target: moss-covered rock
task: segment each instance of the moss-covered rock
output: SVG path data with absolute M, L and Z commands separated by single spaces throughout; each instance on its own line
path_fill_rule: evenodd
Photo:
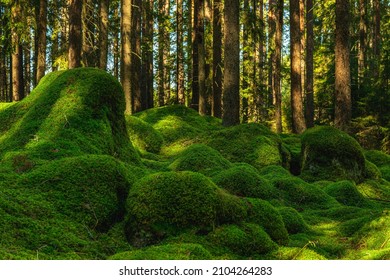
M 239 226 L 237 225 L 225 225 L 220 227 L 216 229 L 211 233 L 209 235 L 210 240 L 215 244 L 221 246 L 226 247 L 233 252 L 239 255 L 246 256 L 252 256 L 255 254 L 265 254 L 277 249 L 277 246 L 263 229 L 262 227 L 256 224 L 245 223 Z
M 382 174 L 380 170 L 376 165 L 371 162 L 367 160 L 365 162 L 366 171 L 365 174 L 365 178 L 370 179 L 378 180 L 382 178 Z
M 236 196 L 231 194 L 223 189 L 218 189 L 217 193 L 218 195 L 217 218 L 217 224 L 234 223 L 239 223 L 247 218 L 247 204 L 245 199 Z
M 324 188 L 324 191 L 328 194 L 333 197 L 339 202 L 345 205 L 349 206 L 353 206 L 360 207 L 365 205 L 366 204 L 366 200 L 364 198 L 359 192 L 356 187 L 356 186 L 353 182 L 344 180 L 345 181 L 334 182 L 336 183 L 330 184 Z
M 366 159 L 373 163 L 377 166 L 380 167 L 386 165 L 390 165 L 390 155 L 389 155 L 377 150 L 369 150 L 364 152 Z
M 127 201 L 127 209 L 128 213 L 127 217 L 126 234 L 129 241 L 135 246 L 142 246 L 157 242 L 162 239 L 170 235 L 176 235 L 185 230 L 191 229 L 204 230 L 210 230 L 215 223 L 218 200 L 217 192 L 218 188 L 213 182 L 206 177 L 198 173 L 185 171 L 183 172 L 166 172 L 158 173 L 147 176 L 136 182 L 130 191 Z
M 209 251 L 205 249 L 202 245 L 198 244 L 186 243 L 179 243 L 175 244 L 168 244 L 155 246 L 151 246 L 146 248 L 130 251 L 119 253 L 114 255 L 109 258 L 111 260 L 203 260 L 212 259 L 212 256 Z
M 282 143 L 279 137 L 264 126 L 256 123 L 252 123 L 250 124 L 243 124 L 219 130 L 213 133 L 208 137 L 207 144 L 218 151 L 227 159 L 232 162 L 244 162 L 250 164 L 260 170 L 263 167 L 269 165 L 282 165 L 286 157 L 282 148 Z
M 356 140 L 351 137 L 347 134 L 332 127 L 321 126 L 306 130 L 302 137 L 302 168 L 301 175 L 304 179 L 309 181 L 328 180 L 333 180 L 333 181 L 346 179 L 358 182 L 364 178 L 365 172 L 365 158 L 362 149 Z
M 221 172 L 214 176 L 213 180 L 215 184 L 227 190 L 231 193 L 238 196 L 245 197 L 249 197 L 267 199 L 273 197 L 276 190 L 273 187 L 267 180 L 261 177 L 258 173 L 256 169 L 248 165 L 238 165 L 240 166 L 235 166 L 227 170 Z
M 282 216 L 279 213 L 270 203 L 264 200 L 259 199 L 247 198 L 246 200 L 248 209 L 247 212 L 248 212 L 246 221 L 251 223 L 255 223 L 262 226 L 272 239 L 276 242 L 281 245 L 286 245 L 288 242 L 288 233 L 283 222 Z
M 163 138 L 159 132 L 153 128 L 153 126 L 139 118 L 132 116 L 128 115 L 126 118 L 127 130 L 131 141 L 134 146 L 140 150 L 152 153 L 159 153 L 160 150 L 163 143 Z
M 211 175 L 217 172 L 227 169 L 231 167 L 231 163 L 223 157 L 220 153 L 206 145 L 202 144 L 194 144 L 189 147 L 182 152 L 170 166 L 171 169 L 177 171 L 188 171 L 199 172 L 206 175 Z
M 277 165 L 271 165 L 263 168 L 259 171 L 259 175 L 260 175 L 264 178 L 270 181 L 272 181 L 283 178 L 288 178 L 292 177 L 288 170 L 287 170 L 281 166 Z
M 279 209 L 278 210 L 282 217 L 285 226 L 289 234 L 294 234 L 302 232 L 304 232 L 308 227 L 306 223 L 300 213 L 293 208 L 289 207 L 283 207 Z

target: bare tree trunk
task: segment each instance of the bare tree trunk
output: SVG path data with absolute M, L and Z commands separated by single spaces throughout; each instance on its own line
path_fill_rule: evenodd
M 176 85 L 177 83 L 176 92 L 176 103 L 184 105 L 185 103 L 185 99 L 184 76 L 184 61 L 183 38 L 183 0 L 176 0 L 176 10 L 177 8 L 176 14 L 177 36 L 176 48 L 177 50 L 177 66 L 176 70 L 177 74 L 177 78 Z
M 163 106 L 169 101 L 170 95 L 168 66 L 169 50 L 169 36 L 168 32 L 169 12 L 169 0 L 159 0 L 159 40 L 159 53 L 158 64 L 159 70 L 158 92 L 158 102 L 159 106 Z
M 69 37 L 68 68 L 71 69 L 81 67 L 82 32 L 82 23 L 81 16 L 82 12 L 83 0 L 69 0 Z
M 292 127 L 293 133 L 302 133 L 306 128 L 303 110 L 302 94 L 301 79 L 301 51 L 300 28 L 300 20 L 299 1 L 290 0 L 290 30 L 291 52 L 291 99 L 292 121 Z
M 102 0 L 101 2 L 100 0 L 99 12 L 100 16 L 99 27 L 100 34 L 99 32 L 99 68 L 105 70 L 107 69 L 107 65 L 108 45 L 108 20 L 109 10 L 110 0 Z
M 381 10 L 380 0 L 373 0 L 373 10 L 374 14 L 373 17 L 374 25 L 373 37 L 373 41 L 374 65 L 372 73 L 373 71 L 374 82 L 378 81 L 379 76 L 380 68 L 379 70 L 380 65 L 381 53 L 380 55 L 381 43 L 380 21 L 380 8 Z
M 335 111 L 334 122 L 336 127 L 342 130 L 347 130 L 351 119 L 351 91 L 350 62 L 349 39 L 349 0 L 336 0 L 336 31 L 335 54 Z
M 143 29 L 142 34 L 144 34 L 142 43 L 143 47 L 142 52 L 142 63 L 143 73 L 142 92 L 143 98 L 146 102 L 142 103 L 143 109 L 153 108 L 154 104 L 153 87 L 153 22 L 153 0 L 146 1 L 142 1 L 143 8 L 142 9 L 143 16 L 142 27 Z
M 282 44 L 283 22 L 283 12 L 284 0 L 277 0 L 277 4 L 275 16 L 276 27 L 275 30 L 275 51 L 274 60 L 275 58 L 274 67 L 274 72 L 273 70 L 274 75 L 273 80 L 274 89 L 273 95 L 275 98 L 275 109 L 276 133 L 282 133 L 282 105 L 281 82 L 281 66 Z
M 192 48 L 192 94 L 191 103 L 190 107 L 199 112 L 199 45 L 197 40 L 199 39 L 198 33 L 199 19 L 199 13 L 198 15 L 199 7 L 199 0 L 193 0 L 193 30 L 192 37 L 193 35 Z
M 141 0 L 132 0 L 132 14 L 131 18 L 132 22 L 131 33 L 132 40 L 131 41 L 131 47 L 132 53 L 131 62 L 132 66 L 131 81 L 131 90 L 133 99 L 132 101 L 133 107 L 132 112 L 134 113 L 138 112 L 142 110 L 142 106 L 141 83 L 141 73 L 142 69 L 141 54 L 141 25 L 142 5 Z
M 239 71 L 240 67 L 239 48 L 239 4 L 240 0 L 225 0 L 224 19 L 225 26 L 224 31 L 224 47 L 225 45 L 224 54 L 224 75 L 223 98 L 223 113 L 222 124 L 225 126 L 232 126 L 240 123 L 240 118 L 239 114 L 240 102 L 239 88 L 240 84 L 240 75 Z
M 39 9 L 37 27 L 37 49 L 36 56 L 37 54 L 36 77 L 35 76 L 36 83 L 34 84 L 38 84 L 41 78 L 45 75 L 46 65 L 46 44 L 47 16 L 47 0 L 39 0 Z
M 313 27 L 314 23 L 313 12 L 313 0 L 306 0 L 306 23 L 307 27 L 306 40 L 306 97 L 305 118 L 307 127 L 309 128 L 314 126 L 314 77 L 313 72 L 314 74 L 313 62 L 314 42 L 314 38 Z
M 12 53 L 12 101 L 21 101 L 24 97 L 24 88 L 23 65 L 23 50 L 22 46 L 20 42 L 20 37 L 19 33 L 17 29 L 17 25 L 21 20 L 22 13 L 21 6 L 16 2 L 11 9 L 11 22 L 12 30 L 11 28 Z
M 213 93 L 212 110 L 212 114 L 214 117 L 221 118 L 222 114 L 221 106 L 222 92 L 222 24 L 223 16 L 222 18 L 223 11 L 222 6 L 223 4 L 221 0 L 214 0 L 213 7 Z
M 198 45 L 198 74 L 199 96 L 199 115 L 207 115 L 207 107 L 206 86 L 206 82 L 205 47 L 204 23 L 205 17 L 205 5 L 204 0 L 198 0 L 198 8 L 197 12 L 198 20 L 196 28 L 196 42 Z
M 243 47 L 243 52 L 242 83 L 242 89 L 244 93 L 241 98 L 242 106 L 241 114 L 242 118 L 242 123 L 248 123 L 249 115 L 249 109 L 248 94 L 250 85 L 249 82 L 250 57 L 249 52 L 250 51 L 249 46 L 250 42 L 249 41 L 249 29 L 251 29 L 250 21 L 250 17 L 249 0 L 244 0 L 243 15 L 243 43 L 242 41 Z
M 132 114 L 132 103 L 131 80 L 131 27 L 131 0 L 122 0 L 121 5 L 121 36 L 122 42 L 121 47 L 121 81 L 125 96 L 126 107 L 125 112 L 127 114 Z

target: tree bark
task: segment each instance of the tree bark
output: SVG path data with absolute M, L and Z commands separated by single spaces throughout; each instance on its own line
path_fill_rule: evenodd
M 141 92 L 141 73 L 142 69 L 141 54 L 141 25 L 142 5 L 141 0 L 132 0 L 132 14 L 131 18 L 132 22 L 131 33 L 132 40 L 131 41 L 131 48 L 132 52 L 131 62 L 132 66 L 131 81 L 131 90 L 133 99 L 132 101 L 133 107 L 132 112 L 135 113 L 141 111 L 143 106 L 142 105 L 143 102 Z
M 196 41 L 198 52 L 198 69 L 199 101 L 199 115 L 207 115 L 207 108 L 206 85 L 206 77 L 205 46 L 205 36 L 204 34 L 205 30 L 204 26 L 205 14 L 205 5 L 204 0 L 198 0 L 198 9 L 196 13 L 198 17 L 197 26 L 195 27 L 196 37 Z
M 347 130 L 350 123 L 352 107 L 351 106 L 351 91 L 350 62 L 349 39 L 349 24 L 350 20 L 349 15 L 349 0 L 336 0 L 336 31 L 335 54 L 335 110 L 334 123 L 336 127 L 342 130 Z
M 36 63 L 37 61 L 36 70 L 36 78 L 35 76 L 36 83 L 34 84 L 38 84 L 41 78 L 45 75 L 46 65 L 46 45 L 47 37 L 46 39 L 47 23 L 47 0 L 39 0 L 39 7 L 37 27 L 37 50 L 36 54 L 37 58 Z
M 99 24 L 99 32 L 100 30 L 99 37 L 99 68 L 103 70 L 107 70 L 107 66 L 108 44 L 108 20 L 109 10 L 110 0 L 103 0 L 98 3 L 100 3 L 99 10 L 100 17 Z
M 170 0 L 159 0 L 159 36 L 159 46 L 158 71 L 159 75 L 158 88 L 158 102 L 159 106 L 163 106 L 169 101 L 170 95 L 168 66 L 169 46 L 169 35 L 168 31 L 169 25 L 169 12 Z
M 12 52 L 12 75 L 11 73 L 12 79 L 12 101 L 21 101 L 24 97 L 24 88 L 23 65 L 23 49 L 20 40 L 20 36 L 19 31 L 17 27 L 18 23 L 21 22 L 22 13 L 22 9 L 19 3 L 15 3 L 11 9 L 11 30 Z
M 275 98 L 275 110 L 276 132 L 281 134 L 283 129 L 282 126 L 282 105 L 281 82 L 281 67 L 282 45 L 283 23 L 283 14 L 284 0 L 277 0 L 277 3 L 275 17 L 276 26 L 275 31 L 275 43 L 274 68 L 273 87 L 274 85 L 273 91 L 273 95 Z
M 146 102 L 142 103 L 143 109 L 153 108 L 154 104 L 153 87 L 153 25 L 154 21 L 153 16 L 153 0 L 148 0 L 146 1 L 142 1 L 143 8 L 142 9 L 143 16 L 142 27 L 144 36 L 142 38 L 142 71 L 143 75 L 142 76 L 143 80 L 142 85 L 142 92 L 143 98 Z
M 190 107 L 199 112 L 199 45 L 197 40 L 199 39 L 198 33 L 199 19 L 199 13 L 198 15 L 199 7 L 199 0 L 193 0 L 193 22 L 192 27 L 193 25 L 193 30 L 192 37 L 193 35 L 192 48 L 192 94 L 191 103 Z
M 131 0 L 121 0 L 121 37 L 122 41 L 121 48 L 121 81 L 125 96 L 126 107 L 125 112 L 127 114 L 132 114 L 132 103 L 131 80 L 131 27 Z
M 213 95 L 212 104 L 212 114 L 214 117 L 221 118 L 222 114 L 221 106 L 222 92 L 222 30 L 222 24 L 223 16 L 222 18 L 223 11 L 222 6 L 223 4 L 221 0 L 214 0 L 213 7 L 213 78 L 212 97 Z
M 185 101 L 184 75 L 184 61 L 183 38 L 183 0 L 176 0 L 176 30 L 177 34 L 176 47 L 177 52 L 176 59 L 176 103 L 184 105 Z
M 225 126 L 232 126 L 240 123 L 240 118 L 239 114 L 240 102 L 239 89 L 240 75 L 239 71 L 240 67 L 239 33 L 239 0 L 225 0 L 224 19 L 225 26 L 224 31 L 224 75 L 223 98 L 223 113 L 222 124 Z
M 82 33 L 82 22 L 81 18 L 83 4 L 83 0 L 69 0 L 69 40 L 68 63 L 68 68 L 71 69 L 81 67 Z
M 313 0 L 306 0 L 306 23 L 307 27 L 306 40 L 306 84 L 306 97 L 305 118 L 307 127 L 309 128 L 314 126 L 314 70 L 313 63 L 314 41 L 314 34 L 313 29 L 314 21 L 313 14 Z
M 290 33 L 291 73 L 291 100 L 292 122 L 292 131 L 299 134 L 303 132 L 306 128 L 303 110 L 302 94 L 301 79 L 301 57 L 300 22 L 300 18 L 299 1 L 290 0 Z
M 373 45 L 374 63 L 372 71 L 373 72 L 374 82 L 378 81 L 380 69 L 380 62 L 381 56 L 380 52 L 381 48 L 381 42 L 380 21 L 380 8 L 381 10 L 380 0 L 373 0 L 373 14 L 374 12 L 373 19 L 374 30 L 373 33 Z

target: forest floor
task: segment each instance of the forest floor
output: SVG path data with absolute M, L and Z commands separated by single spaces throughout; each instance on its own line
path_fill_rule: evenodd
M 277 135 L 261 124 L 244 124 L 227 128 L 222 126 L 219 119 L 200 115 L 192 109 L 177 105 L 151 109 L 129 116 L 124 116 L 124 100 L 119 82 L 101 70 L 85 68 L 53 73 L 46 76 L 28 97 L 17 103 L 0 104 L 0 259 L 304 259 L 390 259 L 390 155 L 376 150 L 364 150 L 354 138 L 332 127 L 320 126 L 308 130 L 302 135 Z

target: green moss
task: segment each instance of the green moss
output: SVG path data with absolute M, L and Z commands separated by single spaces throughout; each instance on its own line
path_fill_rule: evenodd
M 125 104 L 122 88 L 117 80 L 105 72 L 97 69 L 87 68 L 80 68 L 71 70 L 54 72 L 45 76 L 28 97 L 19 102 L 0 111 L 1 127 L 0 146 L 1 144 L 0 157 L 3 157 L 5 153 L 24 149 L 31 157 L 50 160 L 57 159 L 68 156 L 76 156 L 88 154 L 107 154 L 128 162 L 139 163 L 139 157 L 132 146 L 127 134 L 124 113 Z
M 269 255 L 270 260 L 271 259 L 284 260 L 325 260 L 327 259 L 323 256 L 312 250 L 308 248 L 285 247 L 280 247 L 278 250 Z
M 361 207 L 367 204 L 366 200 L 364 198 L 359 192 L 356 187 L 356 186 L 353 182 L 344 180 L 345 181 L 341 181 L 331 184 L 329 184 L 324 190 L 326 193 L 333 197 L 339 202 L 344 205 L 351 206 Z
M 252 197 L 257 198 L 268 199 L 272 197 L 275 190 L 271 184 L 267 180 L 263 178 L 258 174 L 257 170 L 250 166 L 240 165 L 242 166 L 236 166 L 229 169 L 221 172 L 214 176 L 213 179 L 214 183 L 223 188 L 227 190 L 231 193 L 238 196 L 245 197 Z
M 201 144 L 194 144 L 189 147 L 180 154 L 177 158 L 170 166 L 171 169 L 177 171 L 182 171 L 186 170 L 195 172 L 199 172 L 203 174 L 210 175 L 228 168 L 231 167 L 231 163 L 220 155 L 217 151 L 205 145 Z
M 281 166 L 275 165 L 271 165 L 265 167 L 260 170 L 259 175 L 260 175 L 264 178 L 270 180 L 268 181 L 272 181 L 283 178 L 287 178 L 291 177 L 291 175 L 288 170 L 287 170 Z
M 328 180 L 336 181 L 345 179 L 357 182 L 361 181 L 365 174 L 365 160 L 362 149 L 355 139 L 333 127 L 320 126 L 306 130 L 302 137 L 302 170 L 301 175 L 304 179 L 309 181 Z
M 379 169 L 382 175 L 382 178 L 388 181 L 389 183 L 390 181 L 390 164 L 382 166 Z
M 269 165 L 282 165 L 283 163 L 282 143 L 278 135 L 272 133 L 269 129 L 264 126 L 259 124 L 252 123 L 250 124 L 243 124 L 219 130 L 211 134 L 206 141 L 208 145 L 217 150 L 227 159 L 232 162 L 244 162 L 252 165 L 260 170 L 263 167 Z
M 217 219 L 218 224 L 231 223 L 239 223 L 247 218 L 247 205 L 246 200 L 243 199 L 231 194 L 226 191 L 222 189 L 218 189 L 217 193 L 218 195 Z
M 142 246 L 157 242 L 166 236 L 179 234 L 182 230 L 191 229 L 207 230 L 212 227 L 216 219 L 216 208 L 218 204 L 217 188 L 212 181 L 200 174 L 186 171 L 184 172 L 165 172 L 149 175 L 136 182 L 130 191 L 127 201 L 127 208 L 128 212 L 126 230 L 126 234 L 130 242 L 136 246 Z
M 159 153 L 160 150 L 163 143 L 163 138 L 160 133 L 153 128 L 153 126 L 139 118 L 132 116 L 126 116 L 127 131 L 129 135 L 130 139 L 134 146 L 142 151 L 146 151 L 152 153 Z
M 390 201 L 390 184 L 388 181 L 384 180 L 365 180 L 365 181 L 357 185 L 357 188 L 360 193 L 365 197 L 369 199 L 381 201 Z
M 210 240 L 215 244 L 225 247 L 229 248 L 233 252 L 239 255 L 247 256 L 251 256 L 255 254 L 265 254 L 278 248 L 277 246 L 260 226 L 256 224 L 245 223 L 240 226 L 236 225 L 229 225 L 221 226 L 211 233 L 209 235 Z
M 370 150 L 364 152 L 366 159 L 373 163 L 377 166 L 380 167 L 386 165 L 390 165 L 390 157 L 389 155 L 377 150 Z
M 302 217 L 300 213 L 293 208 L 289 207 L 285 207 L 278 209 L 278 210 L 282 217 L 285 226 L 289 234 L 294 234 L 302 232 L 304 232 L 308 227 L 306 223 Z
M 246 220 L 251 223 L 255 223 L 261 225 L 269 235 L 274 241 L 281 245 L 286 245 L 288 242 L 288 234 L 283 221 L 282 217 L 278 211 L 268 202 L 260 199 L 247 198 L 246 200 L 248 209 L 248 217 Z
M 367 160 L 365 162 L 366 171 L 365 174 L 365 178 L 370 179 L 378 180 L 382 178 L 382 174 L 379 168 L 374 164 Z
M 152 246 L 142 249 L 124 252 L 116 254 L 110 257 L 111 260 L 203 260 L 212 259 L 212 255 L 203 246 L 198 244 L 184 243 L 179 243 L 177 244 L 169 244 L 156 246 Z

